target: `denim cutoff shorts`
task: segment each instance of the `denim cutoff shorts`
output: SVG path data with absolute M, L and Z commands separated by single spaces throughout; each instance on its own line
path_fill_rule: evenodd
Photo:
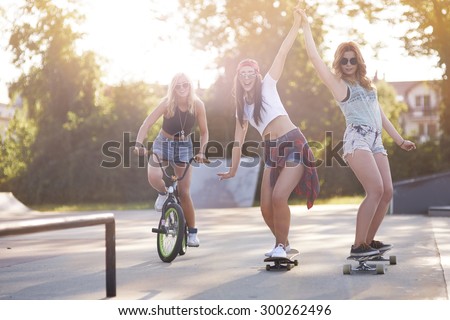
M 387 152 L 382 143 L 381 131 L 367 125 L 361 125 L 352 124 L 348 125 L 344 134 L 343 155 L 344 159 L 348 154 L 353 154 L 356 149 L 368 151 L 374 153 L 381 153 L 387 156 Z
M 163 160 L 175 163 L 188 163 L 190 159 L 193 155 L 193 145 L 192 141 L 189 136 L 184 140 L 173 140 L 166 137 L 160 132 L 153 142 L 152 152 L 158 156 L 160 160 Z
M 303 163 L 301 156 L 300 150 L 295 147 L 295 141 L 301 137 L 306 140 L 300 130 L 297 128 L 290 131 L 284 135 L 277 138 L 273 140 L 267 140 L 263 141 L 265 157 L 264 155 L 265 168 L 271 168 L 276 167 L 276 158 L 280 156 L 285 158 L 285 162 L 290 164 L 288 166 L 295 166 Z M 272 159 L 273 153 L 271 152 L 274 147 L 276 153 L 283 152 L 283 154 L 276 154 Z M 285 145 L 282 151 L 279 150 Z

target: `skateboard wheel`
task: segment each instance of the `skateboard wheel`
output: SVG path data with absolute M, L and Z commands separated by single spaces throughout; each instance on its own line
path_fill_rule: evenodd
M 377 264 L 376 267 L 376 273 L 379 274 L 384 274 L 385 272 L 385 266 L 382 264 Z
M 289 264 L 287 264 L 286 268 L 289 272 L 291 270 L 292 266 Z
M 390 264 L 392 265 L 396 265 L 397 263 L 397 261 L 396 256 L 390 256 L 389 259 Z
M 266 270 L 268 271 L 272 270 L 271 269 L 270 265 L 266 265 Z
M 352 267 L 351 264 L 345 264 L 343 267 L 343 274 L 351 274 Z
M 298 266 L 298 260 L 294 260 L 294 266 Z

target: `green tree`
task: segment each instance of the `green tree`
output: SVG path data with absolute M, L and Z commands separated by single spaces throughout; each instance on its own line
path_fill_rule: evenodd
M 25 118 L 17 113 L 9 123 L 5 136 L 0 138 L 0 191 L 2 184 L 6 184 L 14 178 L 26 172 L 27 166 L 31 159 L 31 147 L 34 140 L 36 128 L 33 121 L 24 119 Z
M 98 198 L 93 200 L 99 200 L 122 203 L 137 201 L 143 201 L 147 199 L 156 197 L 156 193 L 148 184 L 146 177 L 146 162 L 144 157 L 138 158 L 132 151 L 138 130 L 144 119 L 158 104 L 159 100 L 166 93 L 166 88 L 159 85 L 149 85 L 142 82 L 135 83 L 124 83 L 106 88 L 103 103 L 108 106 L 108 112 L 109 116 L 101 118 L 107 121 L 99 139 L 102 143 L 101 158 L 99 169 L 96 176 L 97 181 L 95 185 L 98 191 Z M 150 131 L 148 137 L 149 142 L 153 141 L 159 131 L 159 126 L 153 126 Z
M 27 158 L 27 169 L 19 176 L 9 182 L 9 187 L 24 199 L 31 203 L 48 202 L 59 202 L 78 199 L 84 195 L 73 192 L 82 180 L 85 184 L 95 178 L 87 168 L 93 168 L 92 158 L 95 142 L 95 129 L 100 124 L 94 120 L 102 111 L 96 104 L 96 94 L 100 84 L 100 71 L 94 54 L 89 52 L 79 55 L 74 48 L 76 42 L 82 35 L 74 31 L 74 27 L 83 21 L 83 16 L 72 6 L 59 7 L 49 0 L 25 0 L 18 17 L 11 29 L 9 48 L 13 54 L 13 64 L 22 71 L 22 75 L 10 87 L 10 95 L 22 97 L 28 120 L 32 120 L 36 127 L 35 139 L 30 147 L 31 156 Z M 27 144 L 23 141 L 16 141 L 16 148 Z M 83 163 L 91 164 L 83 167 Z

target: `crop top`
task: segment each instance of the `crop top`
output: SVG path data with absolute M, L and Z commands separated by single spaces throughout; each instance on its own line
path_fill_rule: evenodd
M 167 133 L 174 136 L 181 136 L 182 134 L 186 135 L 190 134 L 195 124 L 195 114 L 190 113 L 188 110 L 184 112 L 180 111 L 179 107 L 175 107 L 174 116 L 170 118 L 163 117 L 162 129 Z
M 245 102 L 244 109 L 243 120 L 247 120 L 252 126 L 256 128 L 262 137 L 264 131 L 267 126 L 271 121 L 279 116 L 284 115 L 288 115 L 282 103 L 276 87 L 277 81 L 275 80 L 267 73 L 263 80 L 261 89 L 262 95 L 262 102 L 263 108 L 261 111 L 261 120 L 258 125 L 255 122 L 253 116 L 254 108 L 254 104 L 249 105 Z
M 381 113 L 376 90 L 368 90 L 358 84 L 352 85 L 347 83 L 350 93 L 349 98 L 343 102 L 337 101 L 345 117 L 347 127 L 349 124 L 361 125 L 367 125 L 378 130 L 382 131 L 382 124 Z

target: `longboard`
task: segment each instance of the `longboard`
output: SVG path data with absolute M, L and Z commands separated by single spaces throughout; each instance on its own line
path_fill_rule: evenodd
M 298 260 L 295 258 L 299 255 L 299 251 L 295 249 L 291 249 L 287 254 L 287 257 L 285 258 L 267 257 L 269 258 L 264 259 L 264 262 L 271 262 L 274 264 L 266 264 L 266 269 L 267 271 L 274 270 L 287 270 L 287 271 L 291 270 L 294 266 L 298 266 Z
M 361 256 L 351 256 L 347 257 L 347 260 L 352 260 L 356 261 L 360 264 L 355 267 L 351 264 L 345 264 L 343 267 L 343 274 L 361 273 L 384 274 L 386 271 L 386 265 L 382 263 L 375 263 L 378 262 L 389 262 L 390 265 L 394 265 L 397 264 L 396 256 L 391 256 L 387 258 L 383 256 L 385 252 L 389 251 L 391 249 L 387 249 L 382 251 L 376 255 L 360 257 Z

